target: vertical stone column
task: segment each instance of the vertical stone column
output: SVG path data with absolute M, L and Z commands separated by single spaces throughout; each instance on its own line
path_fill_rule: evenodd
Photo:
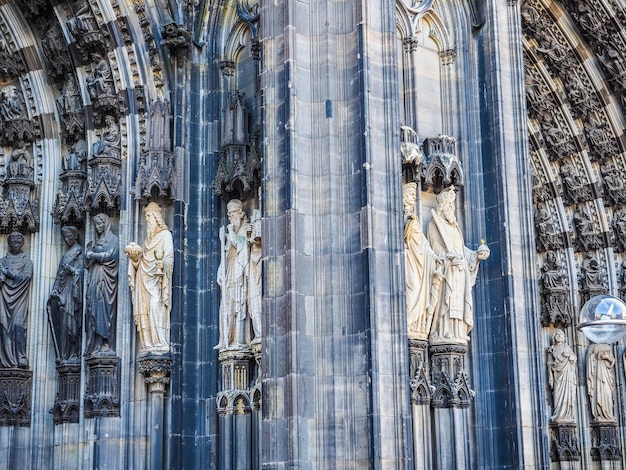
M 169 354 L 161 355 L 146 354 L 138 358 L 139 369 L 143 376 L 149 392 L 149 419 L 148 423 L 149 429 L 149 446 L 150 451 L 148 468 L 155 470 L 166 468 L 164 464 L 164 397 L 168 386 L 170 382 L 170 375 L 172 367 L 172 362 Z
M 434 389 L 431 404 L 433 408 L 435 436 L 434 443 L 437 464 L 439 468 L 455 469 L 464 469 L 471 465 L 471 452 L 472 430 L 470 424 L 470 413 L 469 409 L 474 392 L 469 385 L 469 377 L 465 367 L 465 355 L 467 351 L 467 346 L 455 344 L 451 345 L 442 344 L 430 347 L 432 382 Z
M 433 468 L 434 464 L 432 451 L 433 447 L 432 431 L 433 427 L 430 404 L 432 399 L 433 388 L 430 381 L 428 354 L 428 342 L 424 340 L 409 339 L 409 383 L 411 391 L 413 442 L 414 449 L 422 449 L 414 453 L 414 470 L 425 470 Z
M 406 386 L 408 363 L 402 255 L 401 170 L 399 127 L 395 2 L 367 0 L 293 2 L 282 0 L 260 4 L 263 55 L 262 87 L 266 99 L 264 130 L 264 254 L 263 384 L 265 396 L 261 458 L 268 470 L 306 462 L 312 468 L 374 467 L 399 469 L 412 467 L 409 390 Z

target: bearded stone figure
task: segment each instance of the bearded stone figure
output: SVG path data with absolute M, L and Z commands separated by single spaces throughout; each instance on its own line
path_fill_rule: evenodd
M 571 348 L 565 341 L 565 335 L 562 330 L 556 329 L 553 334 L 551 345 L 548 349 L 548 385 L 552 389 L 553 399 L 553 413 L 550 421 L 556 423 L 573 422 L 577 381 L 576 368 L 577 359 L 576 355 Z
M 56 278 L 47 305 L 47 310 L 51 325 L 58 362 L 62 363 L 70 361 L 77 361 L 80 355 L 81 345 L 81 340 L 83 301 L 83 248 L 78 242 L 79 233 L 75 226 L 63 226 L 61 230 L 61 235 L 68 248 L 61 259 L 58 268 Z
M 0 261 L 0 368 L 28 368 L 28 361 L 26 351 L 27 342 L 26 337 L 30 289 L 33 272 L 33 265 L 31 260 L 22 250 L 24 243 L 24 236 L 18 232 L 14 232 L 8 235 L 9 252 Z
M 615 422 L 616 420 L 613 410 L 614 406 L 615 372 L 614 374 L 615 359 L 610 345 L 592 343 L 589 347 L 586 358 L 587 362 L 586 366 L 588 395 L 590 400 L 592 417 L 595 422 Z
M 115 341 L 115 328 L 117 308 L 118 268 L 119 256 L 118 237 L 112 232 L 109 217 L 105 214 L 96 214 L 92 220 L 95 232 L 95 242 L 88 243 L 85 258 L 85 266 L 89 272 L 87 279 L 86 306 L 86 327 L 87 339 L 86 354 L 110 353 L 114 347 Z
M 125 247 L 125 252 L 129 258 L 129 266 L 128 275 L 132 298 L 134 316 L 140 340 L 140 348 L 143 353 L 158 354 L 167 354 L 170 350 L 170 322 L 172 279 L 174 258 L 173 241 L 172 235 L 164 221 L 161 208 L 158 204 L 150 202 L 145 209 L 145 217 L 147 225 L 147 236 L 142 246 L 132 243 Z
M 249 342 L 249 332 L 247 326 L 248 313 L 247 309 L 248 293 L 248 266 L 250 259 L 250 252 L 248 244 L 251 227 L 243 210 L 243 205 L 240 200 L 234 199 L 227 203 L 228 224 L 225 231 L 223 226 L 219 234 L 222 250 L 222 256 L 217 276 L 217 283 L 221 287 L 220 318 L 220 341 L 214 348 L 219 350 L 232 349 L 240 349 Z
M 444 259 L 443 268 L 443 279 L 441 291 L 434 313 L 429 339 L 430 344 L 456 344 L 467 345 L 469 341 L 469 333 L 473 326 L 473 311 L 472 288 L 475 284 L 479 262 L 488 258 L 490 254 L 488 247 L 483 244 L 475 251 L 471 250 L 464 245 L 464 239 L 460 228 L 456 220 L 455 212 L 456 196 L 453 186 L 442 191 L 437 197 L 438 206 L 436 211 L 432 209 L 432 218 L 428 226 L 428 239 L 435 254 L 439 257 Z
M 421 222 L 414 213 L 417 193 L 417 183 L 408 183 L 403 186 L 403 202 L 405 221 L 404 233 L 406 298 L 408 333 L 409 338 L 427 340 L 433 317 L 434 310 L 440 291 L 442 276 L 440 266 L 444 260 L 438 256 L 432 249 L 422 230 Z

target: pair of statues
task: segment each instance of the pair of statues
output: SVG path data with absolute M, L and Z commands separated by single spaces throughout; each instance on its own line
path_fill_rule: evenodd
M 85 296 L 86 340 L 86 355 L 113 354 L 117 303 L 118 271 L 118 237 L 112 233 L 109 217 L 105 214 L 97 214 L 92 220 L 95 232 L 95 241 L 89 242 L 85 251 L 78 241 L 79 235 L 77 228 L 73 226 L 63 226 L 60 232 L 68 248 L 59 263 L 57 274 L 48 302 L 47 307 L 58 363 L 77 362 L 80 358 L 83 303 L 83 281 L 84 269 L 88 270 Z
M 406 220 L 404 234 L 405 245 L 406 301 L 408 328 L 409 337 L 426 340 L 433 344 L 456 344 L 467 345 L 473 324 L 473 312 L 472 289 L 476 279 L 479 262 L 488 258 L 491 253 L 483 242 L 476 252 L 465 247 L 463 236 L 455 215 L 456 194 L 454 188 L 447 188 L 437 196 L 438 208 L 432 211 L 432 218 L 428 226 L 427 237 L 423 233 L 421 223 L 414 213 L 417 196 L 417 188 L 415 183 L 407 183 L 403 189 L 403 201 Z
M 548 350 L 548 384 L 552 391 L 553 397 L 553 413 L 551 417 L 551 422 L 560 424 L 574 422 L 574 416 L 577 382 L 577 357 L 573 350 L 565 341 L 565 333 L 560 329 L 555 329 L 552 338 L 552 343 Z M 586 370 L 587 392 L 589 397 L 591 415 L 594 422 L 599 423 L 615 423 L 616 419 L 614 414 L 615 358 L 610 345 L 592 343 L 588 349 L 586 359 Z
M 214 348 L 220 350 L 238 350 L 253 344 L 259 343 L 261 339 L 261 304 L 262 300 L 261 283 L 261 247 L 260 218 L 255 210 L 252 222 L 248 222 L 247 216 L 243 209 L 243 203 L 236 198 L 227 203 L 228 224 L 226 230 L 222 227 L 219 234 L 222 254 L 216 281 L 221 288 L 221 298 L 219 315 L 220 321 L 219 330 L 220 336 L 219 343 Z

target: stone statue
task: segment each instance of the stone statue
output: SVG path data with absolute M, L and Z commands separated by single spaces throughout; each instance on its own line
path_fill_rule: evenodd
M 33 263 L 22 250 L 24 243 L 24 236 L 18 232 L 12 232 L 8 237 L 9 252 L 0 261 L 0 336 L 1 340 L 0 357 L 0 367 L 7 368 L 28 368 L 28 362 L 26 351 L 26 338 L 30 288 L 33 272 Z
M 222 250 L 222 256 L 217 276 L 217 283 L 221 287 L 220 318 L 220 340 L 214 349 L 240 349 L 247 343 L 246 332 L 248 289 L 248 282 L 247 275 L 250 256 L 248 245 L 249 234 L 251 230 L 241 200 L 233 199 L 227 203 L 227 213 L 229 222 L 226 232 L 222 226 L 219 233 Z
M 434 311 L 440 291 L 442 276 L 440 266 L 445 260 L 435 254 L 422 230 L 421 223 L 414 213 L 414 209 L 416 201 L 416 183 L 403 184 L 403 202 L 405 219 L 404 236 L 405 262 L 406 302 L 408 333 L 409 338 L 428 339 Z
M 458 344 L 467 345 L 469 339 L 468 335 L 473 325 L 473 311 L 472 288 L 475 283 L 479 262 L 488 258 L 490 254 L 488 247 L 483 244 L 475 251 L 471 250 L 465 246 L 463 236 L 455 215 L 455 207 L 456 195 L 453 187 L 449 187 L 441 192 L 437 197 L 438 206 L 436 211 L 432 209 L 432 219 L 428 226 L 428 239 L 435 254 L 444 259 L 443 274 L 443 284 L 440 297 L 435 308 L 429 339 L 431 344 Z
M 95 242 L 88 242 L 85 257 L 85 266 L 88 270 L 86 298 L 87 307 L 86 316 L 86 331 L 87 337 L 86 354 L 107 353 L 115 346 L 115 324 L 117 308 L 118 270 L 118 260 L 119 256 L 118 237 L 112 233 L 109 218 L 106 214 L 98 214 L 93 217 L 92 221 L 95 231 Z
M 262 331 L 261 329 L 262 297 L 262 265 L 261 261 L 262 257 L 261 232 L 261 218 L 258 210 L 254 210 L 251 223 L 251 230 L 249 238 L 250 253 L 249 268 L 248 309 L 252 325 L 252 330 L 254 337 L 252 344 L 260 343 Z
M 93 75 L 86 77 L 86 84 L 89 95 L 92 99 L 97 99 L 103 96 L 114 96 L 114 90 L 113 77 L 110 65 L 107 59 L 97 52 L 91 54 L 92 61 L 96 64 L 94 68 Z
M 147 236 L 142 247 L 133 242 L 124 249 L 130 260 L 128 274 L 132 297 L 134 316 L 139 335 L 141 351 L 150 353 L 159 354 L 170 353 L 170 321 L 172 278 L 174 255 L 172 235 L 164 221 L 160 206 L 152 201 L 145 209 L 145 216 L 147 224 Z
M 16 142 L 16 148 L 13 149 L 10 155 L 9 172 L 10 177 L 32 178 L 34 171 L 32 157 L 27 148 L 25 148 L 25 141 L 21 139 Z
M 565 341 L 565 335 L 562 329 L 556 329 L 552 336 L 552 343 L 548 350 L 548 385 L 552 389 L 553 399 L 553 413 L 550 420 L 555 423 L 574 422 L 574 417 L 575 401 L 577 381 L 576 368 L 577 359 L 576 355 L 571 348 Z
M 119 159 L 120 145 L 120 129 L 118 124 L 113 116 L 107 115 L 104 120 L 106 127 L 102 133 L 101 138 L 92 145 L 92 157 L 95 157 L 104 155 L 118 157 Z
M 83 247 L 78 243 L 79 234 L 77 228 L 73 226 L 63 226 L 61 230 L 62 237 L 68 248 L 60 261 L 55 281 L 47 303 L 47 310 L 52 332 L 58 362 L 62 363 L 73 360 L 77 361 L 81 351 L 81 342 L 83 295 Z
M 591 413 L 594 421 L 599 422 L 615 422 L 616 420 L 613 410 L 614 406 L 614 397 L 615 375 L 614 371 L 615 359 L 610 345 L 592 343 L 587 352 L 587 362 L 586 366 L 587 376 L 587 385 L 591 408 Z

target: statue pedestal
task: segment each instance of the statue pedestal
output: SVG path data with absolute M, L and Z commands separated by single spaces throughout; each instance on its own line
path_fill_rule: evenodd
M 2 368 L 0 371 L 0 426 L 30 426 L 31 420 L 31 401 L 32 379 L 32 371 L 27 369 L 10 369 Z
M 252 456 L 259 456 L 251 451 L 259 446 L 260 406 L 260 395 L 259 390 L 256 386 L 259 375 L 255 371 L 257 363 L 255 356 L 260 360 L 260 348 L 255 348 L 256 354 L 248 348 L 237 350 L 221 350 L 218 357 L 221 367 L 221 389 L 216 398 L 220 432 L 220 455 L 224 456 L 225 468 L 253 468 Z
M 57 364 L 57 370 L 59 378 L 57 392 L 54 405 L 51 411 L 53 416 L 54 424 L 71 423 L 79 423 L 80 405 L 81 371 L 81 364 L 76 362 L 72 363 L 65 363 Z
M 413 441 L 415 469 L 429 469 L 434 467 L 432 455 L 432 418 L 430 406 L 433 388 L 430 383 L 428 356 L 428 340 L 409 339 L 409 382 L 411 393 Z
M 436 455 L 435 459 L 439 468 L 469 468 L 473 466 L 471 460 L 472 432 L 470 424 L 470 414 L 469 407 L 474 394 L 469 385 L 469 377 L 464 366 L 464 359 L 468 346 L 459 344 L 438 344 L 430 346 L 430 354 L 432 377 L 432 383 L 434 390 L 431 403 L 434 419 L 434 446 Z
M 572 423 L 551 423 L 550 428 L 552 431 L 550 457 L 553 462 L 564 461 L 576 461 L 580 460 L 580 451 L 579 449 L 575 423 L 571 422 Z
M 610 422 L 591 422 L 591 433 L 592 439 L 591 456 L 594 461 L 609 460 L 620 460 L 622 455 L 621 451 L 618 444 L 617 427 L 617 423 L 608 421 Z
M 107 417 L 120 417 L 120 388 L 118 370 L 119 358 L 113 354 L 110 355 L 96 355 L 88 357 L 85 361 L 88 369 L 88 378 L 85 396 L 85 409 L 84 413 L 86 418 Z
M 164 438 L 164 397 L 167 387 L 170 382 L 170 376 L 172 368 L 172 362 L 170 354 L 159 355 L 149 354 L 142 355 L 137 359 L 140 371 L 144 377 L 144 381 L 148 387 L 149 396 L 149 418 L 150 440 L 149 446 L 150 452 L 148 468 L 155 470 L 164 468 L 164 460 L 163 456 L 164 448 L 163 444 Z

